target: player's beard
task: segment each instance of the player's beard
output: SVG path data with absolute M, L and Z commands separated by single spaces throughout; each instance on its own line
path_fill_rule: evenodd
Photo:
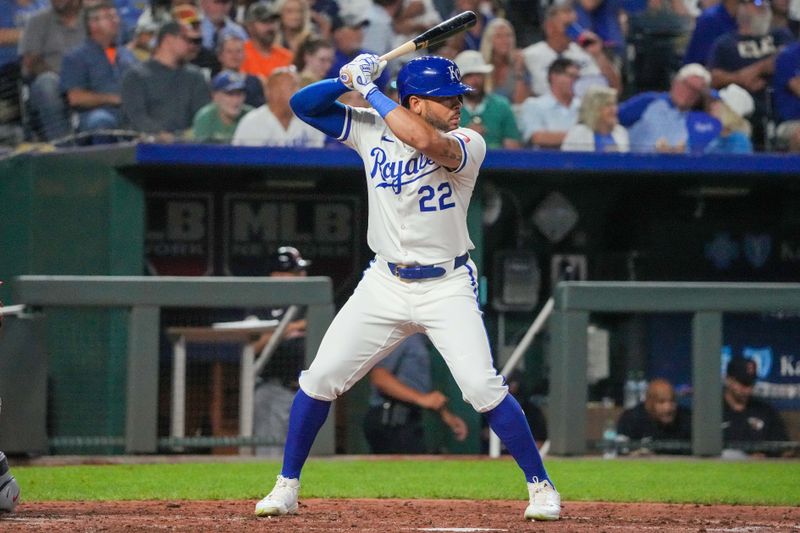
M 427 109 L 425 109 L 423 117 L 427 122 L 437 129 L 447 132 L 453 129 L 449 123 L 449 118 L 447 121 L 443 120 L 436 116 Z

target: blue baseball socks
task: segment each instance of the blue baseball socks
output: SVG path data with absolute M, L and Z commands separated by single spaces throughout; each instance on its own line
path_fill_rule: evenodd
M 537 448 L 523 410 L 517 400 L 509 393 L 495 408 L 485 413 L 486 417 L 491 428 L 499 437 L 524 473 L 527 481 L 532 482 L 534 477 L 541 481 L 548 480 L 554 486 L 552 482 L 548 476 Z
M 304 393 L 301 388 L 297 393 L 293 401 L 290 414 L 287 438 L 285 445 L 282 471 L 281 475 L 286 478 L 299 479 L 302 468 L 308 456 L 312 445 L 319 431 L 326 419 L 332 402 L 314 399 Z

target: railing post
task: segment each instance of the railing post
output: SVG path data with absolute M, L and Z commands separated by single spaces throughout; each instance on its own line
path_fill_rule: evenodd
M 128 340 L 126 417 L 125 444 L 125 453 L 153 453 L 157 451 L 157 425 L 159 369 L 159 325 L 160 309 L 156 306 L 135 306 L 130 310 Z
M 550 430 L 551 452 L 556 455 L 583 455 L 586 451 L 586 413 L 587 391 L 586 369 L 587 365 L 587 332 L 589 313 L 584 311 L 563 311 L 557 308 L 552 314 L 550 320 L 550 337 L 548 361 L 550 369 L 550 392 L 548 409 Z
M 718 456 L 722 452 L 722 389 L 721 374 L 722 314 L 718 312 L 698 312 L 693 315 L 692 326 L 692 381 L 693 387 L 692 446 L 692 455 L 709 456 Z

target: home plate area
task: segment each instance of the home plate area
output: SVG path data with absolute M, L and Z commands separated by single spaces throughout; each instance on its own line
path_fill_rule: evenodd
M 673 531 L 678 532 L 800 532 L 800 509 L 787 507 L 719 506 L 692 504 L 625 504 L 590 502 L 565 502 L 559 522 L 529 522 L 522 519 L 525 501 L 342 499 L 302 499 L 298 515 L 258 519 L 253 514 L 254 501 L 206 501 L 22 502 L 14 514 L 0 516 L 0 530 L 27 531 L 187 531 L 274 531 L 283 533 L 330 532 L 381 533 L 408 532 L 505 532 L 536 531 L 609 532 Z

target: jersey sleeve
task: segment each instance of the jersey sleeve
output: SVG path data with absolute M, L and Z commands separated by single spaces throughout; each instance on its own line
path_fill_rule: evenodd
M 353 107 L 348 105 L 344 107 L 346 109 L 344 123 L 341 134 L 336 139 L 357 151 L 362 147 L 376 144 L 379 140 L 376 136 L 376 132 L 379 132 L 386 128 L 385 124 L 379 114 L 375 111 L 371 109 Z
M 486 151 L 486 146 L 484 138 L 474 130 L 467 128 L 458 128 L 448 133 L 458 141 L 461 147 L 462 157 L 460 164 L 455 168 L 451 170 L 451 175 L 462 178 L 476 178 L 485 157 Z

